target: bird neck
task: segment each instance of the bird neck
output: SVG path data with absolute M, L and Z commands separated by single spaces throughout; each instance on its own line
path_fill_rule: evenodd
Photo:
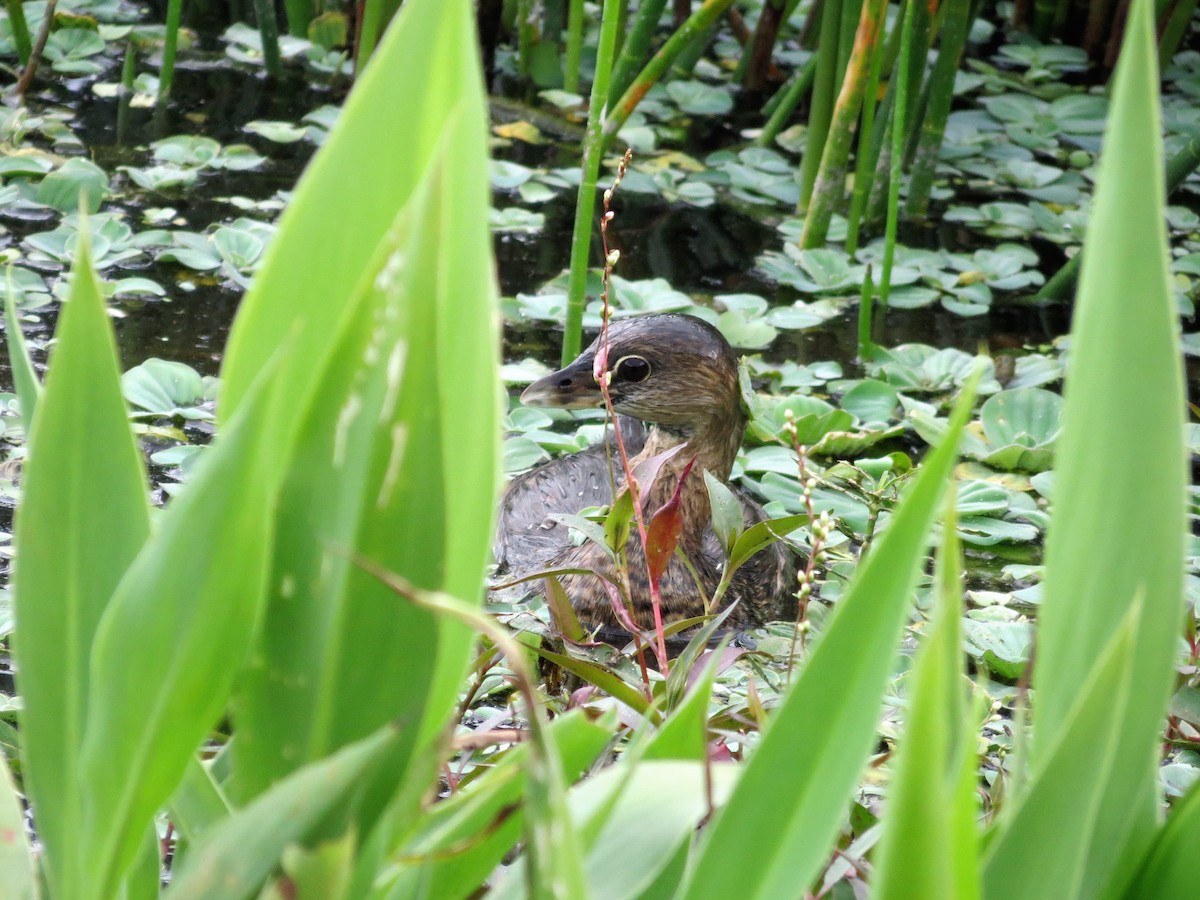
M 685 543 L 694 543 L 702 535 L 712 517 L 704 475 L 705 470 L 722 481 L 727 480 L 742 440 L 746 419 L 739 406 L 735 415 L 720 420 L 714 419 L 690 433 L 656 425 L 649 431 L 644 447 L 633 463 L 656 456 L 680 445 L 685 445 L 664 462 L 652 486 L 644 507 L 650 516 L 673 496 L 684 468 L 694 459 L 695 463 L 681 490 L 684 528 L 681 538 Z

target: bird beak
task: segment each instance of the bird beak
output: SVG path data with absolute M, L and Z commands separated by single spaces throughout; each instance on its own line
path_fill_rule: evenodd
M 592 354 L 586 352 L 567 367 L 543 377 L 529 385 L 519 398 L 524 405 L 536 407 L 577 408 L 598 407 L 604 400 L 592 372 Z

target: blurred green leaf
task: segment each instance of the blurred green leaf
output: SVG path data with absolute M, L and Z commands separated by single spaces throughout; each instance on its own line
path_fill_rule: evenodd
M 1042 750 L 1027 789 L 1021 792 L 1019 801 L 1005 807 L 983 856 L 985 893 L 990 898 L 1066 897 L 1081 896 L 1080 889 L 1095 862 L 1087 858 L 1100 822 L 1105 792 L 1116 790 L 1127 791 L 1138 773 L 1116 768 L 1122 720 L 1112 713 L 1129 703 L 1131 681 L 1135 666 L 1134 650 L 1142 604 L 1136 602 L 1130 606 L 1092 670 L 1086 673 L 1085 686 L 1046 748 Z
M 265 879 L 276 866 L 285 847 L 304 838 L 338 803 L 348 796 L 372 767 L 388 756 L 400 739 L 402 729 L 390 723 L 362 740 L 352 743 L 326 758 L 298 769 L 202 838 L 186 855 L 182 865 L 171 881 L 170 898 L 256 897 Z
M 528 756 L 528 746 L 522 745 L 490 759 L 486 774 L 467 783 L 455 795 L 430 807 L 422 818 L 419 828 L 393 857 L 396 861 L 379 876 L 375 896 L 401 899 L 414 896 L 422 887 L 435 897 L 466 897 L 484 882 L 520 837 L 523 813 L 521 803 L 527 779 L 523 768 Z M 611 740 L 611 730 L 589 721 L 578 709 L 554 720 L 549 727 L 568 782 L 577 779 Z
M 1038 778 L 1018 799 L 991 844 L 984 878 L 990 896 L 1068 895 L 1091 896 L 1120 894 L 1156 831 L 1158 800 L 1156 748 L 1171 688 L 1182 606 L 1184 507 L 1183 391 L 1166 249 L 1156 56 L 1151 5 L 1140 0 L 1133 5 L 1112 93 L 1111 113 L 1084 252 L 1054 479 L 1054 516 L 1046 543 L 1044 597 L 1040 610 L 1033 687 L 1038 700 L 1028 764 Z M 1138 359 L 1136 367 L 1114 366 L 1117 359 Z M 1099 677 L 1109 686 L 1106 693 L 1096 687 Z
M 89 670 L 94 635 L 113 591 L 149 534 L 147 487 L 140 457 L 133 440 L 120 391 L 115 341 L 84 238 L 81 243 L 70 295 L 59 320 L 44 396 L 37 406 L 23 478 L 25 496 L 16 522 L 16 545 L 23 560 L 15 575 L 17 632 L 15 646 L 19 689 L 25 705 L 21 723 L 24 785 L 31 802 L 37 806 L 39 839 L 44 847 L 44 866 L 51 889 L 66 892 L 67 870 L 80 846 L 81 811 L 78 767 L 86 718 L 95 704 L 96 672 Z M 136 655 L 126 661 L 125 676 L 135 664 Z
M 5 759 L 0 755 L 0 882 L 4 887 L 5 896 L 15 900 L 35 900 L 39 895 L 38 877 L 35 871 L 36 858 L 27 836 L 24 805 L 17 793 L 10 769 Z
M 270 515 L 278 486 L 277 459 L 270 444 L 259 437 L 277 423 L 271 387 L 265 381 L 198 465 L 187 490 L 167 507 L 156 531 L 124 574 L 96 631 L 91 655 L 89 709 L 74 789 L 81 794 L 83 834 L 75 849 L 74 881 L 66 896 L 108 898 L 132 860 L 143 830 L 177 787 L 198 745 L 220 717 L 234 681 L 244 661 L 261 614 L 272 535 Z
M 302 373 L 289 373 L 289 394 L 306 398 L 292 428 L 297 444 L 280 499 L 279 535 L 264 629 L 238 700 L 235 795 L 250 798 L 290 771 L 397 719 L 407 724 L 388 761 L 365 780 L 359 814 L 364 834 L 403 781 L 411 788 L 390 811 L 400 836 L 413 826 L 416 802 L 436 771 L 449 715 L 467 665 L 473 635 L 467 626 L 402 599 L 350 560 L 357 555 L 415 585 L 479 602 L 498 470 L 498 369 L 494 279 L 486 223 L 485 112 L 475 66 L 468 4 L 409 3 L 377 53 L 308 176 L 307 213 L 286 219 L 271 250 L 286 259 L 324 228 L 345 190 L 321 180 L 332 160 L 345 160 L 347 134 L 363 136 L 364 118 L 378 119 L 378 110 L 354 99 L 408 88 L 416 108 L 426 101 L 430 85 L 407 81 L 415 60 L 435 49 L 451 71 L 436 84 L 451 108 L 438 110 L 413 145 L 427 144 L 423 178 L 404 187 L 409 204 L 369 235 L 374 254 L 342 274 L 357 286 L 339 285 L 340 321 L 325 321 L 326 333 L 302 336 L 301 344 L 320 341 Z M 279 312 L 273 292 L 248 295 L 240 326 L 261 337 Z M 416 165 L 408 147 L 401 163 L 371 154 L 381 182 L 397 164 Z M 251 358 L 234 353 L 227 360 L 235 379 Z M 307 290 L 318 320 L 331 300 Z M 256 283 L 289 276 L 267 263 Z M 371 193 L 399 190 L 395 183 Z M 356 241 L 368 238 L 355 224 Z
M 1174 804 L 1166 823 L 1159 829 L 1149 854 L 1126 896 L 1132 900 L 1154 900 L 1160 898 L 1188 896 L 1195 888 L 1195 864 L 1200 855 L 1200 781 L 1192 786 L 1186 797 Z
M 1070 871 L 1076 852 L 1082 868 L 1072 889 L 1084 897 L 1113 892 L 1126 882 L 1154 833 L 1158 805 L 1156 747 L 1172 686 L 1181 612 L 1186 468 L 1182 436 L 1184 401 L 1175 313 L 1169 279 L 1163 211 L 1164 183 L 1152 4 L 1140 0 L 1132 6 L 1112 92 L 1111 115 L 1100 160 L 1096 194 L 1084 249 L 1054 481 L 1054 518 L 1047 537 L 1044 598 L 1040 613 L 1033 687 L 1038 700 L 1029 763 L 1035 771 L 1054 765 L 1076 702 L 1090 691 L 1092 665 L 1115 642 L 1135 598 L 1141 598 L 1127 707 L 1110 696 L 1101 722 L 1119 737 L 1112 762 L 1093 750 L 1074 758 L 1084 792 L 1071 797 L 1054 787 L 1055 805 L 1032 789 L 1025 803 L 1036 803 L 1044 816 L 1047 840 L 1036 847 L 1040 859 L 1063 857 L 1063 871 Z M 986 873 L 990 897 L 992 884 L 1033 870 L 997 848 Z M 1137 360 L 1136 367 L 1113 364 L 1121 359 Z M 1013 812 L 1024 819 L 1024 804 Z
M 956 536 L 953 504 L 949 504 L 935 576 L 935 614 L 912 669 L 907 720 L 883 817 L 883 833 L 874 856 L 876 868 L 872 883 L 878 899 L 951 897 L 967 900 L 981 896 L 976 828 L 976 740 L 966 701 L 961 649 L 962 579 L 961 549 Z
M 795 895 L 814 879 L 835 837 L 845 806 L 873 740 L 880 700 L 938 505 L 953 470 L 958 440 L 974 399 L 974 380 L 959 399 L 946 439 L 929 455 L 897 509 L 890 526 L 860 566 L 846 595 L 841 598 L 812 656 L 775 715 L 766 736 L 746 766 L 730 802 L 717 813 L 702 842 L 682 896 L 688 897 L 739 896 L 770 898 Z

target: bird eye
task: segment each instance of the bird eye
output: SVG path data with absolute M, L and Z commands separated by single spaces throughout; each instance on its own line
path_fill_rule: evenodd
M 614 381 L 626 383 L 637 383 L 645 380 L 650 375 L 650 365 L 644 358 L 637 356 L 627 356 L 620 359 L 612 370 Z

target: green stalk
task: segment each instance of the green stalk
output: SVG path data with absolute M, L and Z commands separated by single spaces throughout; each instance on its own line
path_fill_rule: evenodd
M 871 268 L 868 264 L 860 294 L 860 300 L 857 337 L 858 345 L 858 356 L 861 361 L 868 362 L 875 358 L 877 348 L 872 337 L 872 321 L 874 290 L 874 283 Z
M 1069 0 L 1034 0 L 1033 7 L 1032 32 L 1042 41 L 1049 41 L 1055 34 L 1065 20 L 1069 7 Z
M 10 27 L 20 63 L 22 67 L 28 65 L 32 50 L 32 43 L 23 9 L 22 0 L 6 0 L 6 7 L 9 17 Z
M 922 4 L 911 4 L 905 12 L 903 21 L 895 113 L 893 118 L 891 176 L 889 184 L 884 254 L 879 296 L 882 308 L 886 311 L 890 288 L 890 282 L 896 238 L 902 161 L 909 93 L 910 56 L 912 49 L 912 29 L 915 16 L 913 9 Z
M 1168 198 L 1178 189 L 1193 171 L 1200 167 L 1200 137 L 1193 137 L 1184 146 L 1166 165 L 1166 194 Z M 1035 302 L 1063 299 L 1074 287 L 1081 263 L 1081 253 L 1076 253 L 1046 282 L 1034 298 Z
M 307 36 L 308 28 L 312 18 L 313 9 L 311 0 L 284 0 L 285 12 L 289 33 L 294 36 L 303 38 Z
M 805 150 L 801 165 L 800 196 L 798 207 L 802 212 L 807 209 L 822 158 L 832 115 L 837 79 L 837 55 L 840 26 L 840 5 L 837 0 L 822 0 L 818 47 L 815 53 L 818 59 L 809 117 Z
M 583 0 L 569 0 L 569 6 L 564 68 L 564 90 L 571 93 L 577 93 L 579 85 L 579 70 L 582 53 L 584 6 Z
M 838 46 L 838 57 L 836 70 L 839 76 L 838 86 L 835 92 L 835 96 L 840 94 L 841 85 L 850 64 L 850 59 L 853 53 L 858 32 L 858 24 L 861 18 L 862 0 L 842 0 L 842 7 L 840 17 L 840 32 Z
M 961 61 L 971 23 L 971 0 L 949 0 L 944 8 L 945 14 L 941 35 L 939 54 L 929 79 L 928 103 L 919 128 L 919 140 L 910 171 L 909 190 L 906 203 L 906 214 L 911 217 L 922 217 L 926 214 L 947 120 L 952 102 L 955 77 Z
M 6 267 L 5 315 L 4 325 L 14 385 L 19 400 L 22 424 L 26 435 L 30 434 L 36 406 L 41 396 L 41 385 L 29 355 L 16 306 L 15 293 L 12 282 L 12 263 Z
M 648 53 L 653 35 L 662 17 L 666 4 L 666 0 L 646 0 L 639 7 L 632 27 L 621 49 L 613 71 L 608 99 L 610 104 L 620 98 L 631 85 Z
M 533 45 L 533 28 L 531 20 L 532 8 L 532 0 L 518 0 L 516 17 L 518 74 L 522 80 L 528 79 L 530 71 L 532 49 Z
M 879 81 L 884 59 L 891 50 L 890 44 L 884 51 L 873 55 L 865 94 L 855 162 L 855 174 L 849 215 L 846 248 L 848 253 L 853 254 L 857 251 L 860 222 L 871 184 L 874 165 L 871 150 Z M 901 32 L 897 27 L 896 34 Z
M 731 4 L 733 0 L 707 0 L 684 22 L 650 60 L 615 105 L 610 106 L 605 122 L 603 134 L 603 148 L 608 146 L 641 100 L 649 90 L 665 73 L 677 57 L 691 44 L 707 33 L 709 29 Z
M 166 20 L 166 27 L 160 72 L 159 91 L 157 99 L 158 105 L 164 105 L 169 97 L 172 85 L 181 19 L 182 0 L 168 0 Z
M 817 57 L 813 54 L 805 64 L 803 68 L 794 73 L 785 86 L 779 90 L 763 108 L 769 117 L 761 133 L 754 141 L 754 146 L 767 147 L 771 145 L 803 97 L 811 90 L 816 73 Z
M 695 67 L 714 38 L 719 27 L 720 23 L 714 20 L 706 29 L 696 35 L 683 49 L 670 67 L 673 77 L 684 78 L 692 77 Z
M 898 91 L 901 81 L 899 68 L 902 64 L 907 72 L 905 96 L 906 122 L 912 122 L 912 111 L 916 108 L 932 34 L 932 16 L 925 1 L 907 4 L 906 15 L 913 19 L 908 38 L 901 38 L 900 47 L 907 52 L 907 64 L 898 59 L 892 71 L 892 77 L 884 103 L 889 107 L 889 116 L 879 122 L 875 146 L 876 160 L 872 187 L 865 215 L 867 221 L 877 221 L 883 217 L 889 193 L 890 173 L 893 167 L 892 156 L 894 118 L 890 111 L 896 104 L 894 86 Z M 907 140 L 899 144 L 902 157 Z M 904 35 L 903 29 L 897 29 Z
M 1197 0 L 1179 0 L 1171 5 L 1168 18 L 1162 26 L 1159 42 L 1159 57 L 1161 65 L 1166 66 L 1177 51 L 1179 44 L 1187 30 L 1197 8 Z
M 396 13 L 402 0 L 365 0 L 355 48 L 355 72 L 361 74 L 379 42 L 384 30 Z M 255 0 L 256 4 L 263 0 Z
M 116 136 L 118 145 L 125 143 L 128 129 L 129 110 L 134 92 L 134 82 L 136 71 L 136 54 L 131 40 L 126 42 L 121 78 L 121 89 L 118 100 L 116 124 Z
M 848 157 L 872 62 L 879 54 L 879 39 L 886 10 L 886 0 L 868 0 L 862 6 L 859 24 L 840 93 L 835 107 L 818 174 L 813 190 L 800 243 L 801 247 L 807 249 L 823 246 L 834 210 L 843 203 Z
M 846 248 L 852 252 L 858 248 L 858 233 L 871 197 L 881 155 L 889 133 L 888 128 L 895 96 L 895 78 L 888 79 L 887 90 L 883 92 L 883 101 L 874 102 L 883 72 L 894 72 L 896 63 L 900 56 L 900 40 L 907 2 L 901 0 L 900 10 L 881 58 L 874 60 L 878 70 L 871 74 L 875 82 L 868 88 L 868 95 L 872 100 L 865 109 L 863 127 L 858 139 L 858 153 L 854 162 L 854 190 L 850 206 L 850 230 L 847 234 Z M 865 120 L 870 116 L 870 124 Z
M 282 69 L 278 38 L 279 34 L 274 5 L 270 0 L 254 0 L 255 15 L 262 41 L 265 69 L 270 78 L 277 79 L 282 76 Z
M 599 169 L 605 145 L 605 109 L 618 27 L 620 0 L 604 0 L 595 72 L 590 99 L 587 133 L 585 137 L 582 164 L 582 175 L 578 193 L 572 240 L 567 306 L 561 362 L 564 366 L 577 356 L 580 350 L 588 262 Z
M 136 56 L 132 41 L 127 41 L 123 60 L 121 78 L 120 82 L 122 93 L 132 93 L 135 87 L 133 87 L 136 71 Z

